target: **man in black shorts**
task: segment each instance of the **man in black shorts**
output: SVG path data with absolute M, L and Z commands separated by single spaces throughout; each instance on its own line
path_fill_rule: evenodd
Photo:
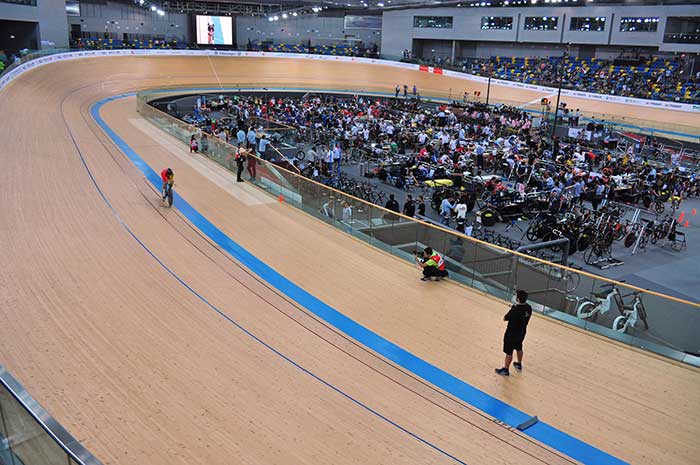
M 522 347 L 526 332 L 527 327 L 532 313 L 532 309 L 530 305 L 526 303 L 528 296 L 527 292 L 519 289 L 516 293 L 516 302 L 504 317 L 504 321 L 508 322 L 507 328 L 504 335 L 503 346 L 503 350 L 506 355 L 504 366 L 494 370 L 498 375 L 509 376 L 509 368 L 513 358 L 512 353 L 516 350 L 517 356 L 517 361 L 513 365 L 517 371 L 522 371 L 522 367 L 523 351 Z

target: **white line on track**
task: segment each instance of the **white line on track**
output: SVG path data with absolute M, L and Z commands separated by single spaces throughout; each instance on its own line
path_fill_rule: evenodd
M 207 55 L 207 58 L 209 62 L 213 72 L 215 76 L 220 88 L 223 89 L 223 87 L 218 75 L 218 74 L 216 71 L 212 61 L 209 55 Z

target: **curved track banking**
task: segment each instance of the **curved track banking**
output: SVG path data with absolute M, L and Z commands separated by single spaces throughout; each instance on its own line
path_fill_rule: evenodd
M 49 412 L 105 464 L 254 463 L 571 463 L 564 457 L 500 425 L 392 365 L 327 326 L 266 285 L 198 232 L 175 210 L 163 210 L 143 177 L 88 115 L 91 104 L 104 97 L 138 89 L 176 85 L 249 84 L 391 91 L 397 81 L 414 80 L 424 94 L 445 92 L 454 79 L 369 65 L 279 59 L 127 57 L 76 60 L 44 66 L 24 74 L 0 92 L 3 113 L 0 193 L 2 242 L 0 360 Z M 692 463 L 700 452 L 696 439 L 700 430 L 699 372 L 580 332 L 542 317 L 534 319 L 529 337 L 527 370 L 520 378 L 496 379 L 491 370 L 502 359 L 499 350 L 504 304 L 449 283 L 431 287 L 417 285 L 416 270 L 283 204 L 269 203 L 266 195 L 247 185 L 234 186 L 233 196 L 179 158 L 184 147 L 140 122 L 133 97 L 109 103 L 102 108 L 105 121 L 155 170 L 169 164 L 175 169 L 180 194 L 232 238 L 295 283 L 372 330 L 473 385 L 609 453 L 633 463 Z M 651 109 L 649 117 L 694 122 L 698 116 Z M 524 91 L 506 98 L 529 102 L 539 95 Z M 611 104 L 608 113 L 630 109 Z

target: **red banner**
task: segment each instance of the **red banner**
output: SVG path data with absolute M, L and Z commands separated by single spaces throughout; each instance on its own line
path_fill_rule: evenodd
M 436 74 L 438 74 L 442 75 L 443 73 L 443 69 L 439 68 L 434 68 L 433 72 Z
M 424 65 L 419 65 L 419 71 L 429 72 L 428 71 L 428 66 Z

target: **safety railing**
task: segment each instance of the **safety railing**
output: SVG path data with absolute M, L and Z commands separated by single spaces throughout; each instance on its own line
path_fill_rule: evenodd
M 296 173 L 257 159 L 257 174 L 250 181 L 276 197 L 282 196 L 287 203 L 369 244 L 412 262 L 415 254 L 428 245 L 444 255 L 451 278 L 473 288 L 506 301 L 512 300 L 516 289 L 531 290 L 533 307 L 537 311 L 590 332 L 685 363 L 700 366 L 700 304 L 657 293 L 553 263 L 477 240 L 463 234 L 405 216 L 346 194 Z M 159 92 L 148 91 L 137 94 L 138 110 L 142 117 L 185 143 L 197 132 L 195 128 L 146 104 Z M 228 169 L 233 169 L 234 147 L 215 139 L 204 154 Z
M 0 465 L 100 465 L 100 462 L 79 443 L 38 404 L 11 374 L 0 364 Z

